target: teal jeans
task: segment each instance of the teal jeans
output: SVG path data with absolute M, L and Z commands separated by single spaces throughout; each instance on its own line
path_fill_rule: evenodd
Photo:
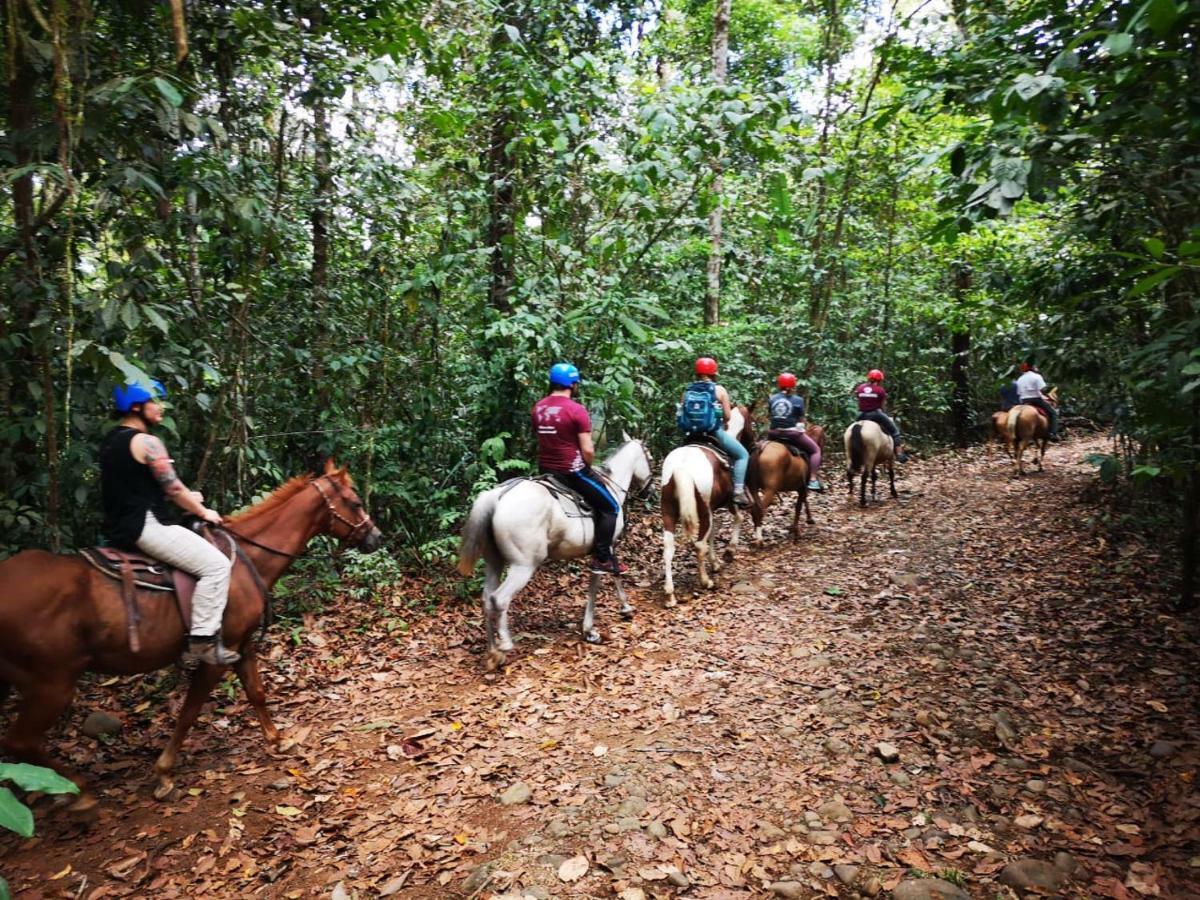
M 749 452 L 739 443 L 735 437 L 722 427 L 712 433 L 720 445 L 733 459 L 732 472 L 735 493 L 740 492 L 744 486 L 749 462 Z

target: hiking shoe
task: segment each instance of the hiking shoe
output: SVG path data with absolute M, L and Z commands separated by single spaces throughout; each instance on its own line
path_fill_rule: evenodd
M 809 491 L 816 492 L 823 492 L 823 487 L 819 480 L 814 479 L 809 481 L 807 488 Z
M 747 489 L 743 488 L 738 491 L 735 491 L 734 498 L 733 497 L 735 505 L 741 508 L 746 508 L 751 506 L 753 501 Z
M 910 459 L 909 455 L 904 451 L 898 451 L 895 458 L 897 462 L 903 463 L 907 463 Z
M 225 647 L 218 637 L 193 637 L 189 637 L 188 646 L 183 658 L 186 665 L 193 665 L 201 663 L 217 666 L 228 666 L 237 662 L 242 658 L 240 654 Z
M 589 570 L 593 573 L 620 576 L 630 571 L 627 566 L 619 562 L 615 557 L 607 561 L 603 561 L 593 556 Z

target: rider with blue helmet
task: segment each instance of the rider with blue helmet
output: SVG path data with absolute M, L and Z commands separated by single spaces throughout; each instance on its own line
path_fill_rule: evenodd
M 222 516 L 204 505 L 201 493 L 189 490 L 177 475 L 164 443 L 151 432 L 163 420 L 166 390 L 158 380 L 117 385 L 112 392 L 114 410 L 119 424 L 102 439 L 99 452 L 104 534 L 110 544 L 128 551 L 138 551 L 198 577 L 193 598 L 193 613 L 186 660 L 226 666 L 238 661 L 241 655 L 222 646 L 220 634 L 233 564 L 215 546 L 185 527 L 168 524 L 167 500 L 211 524 L 221 524 Z
M 574 365 L 564 362 L 553 365 L 549 371 L 550 390 L 548 395 L 537 402 L 531 412 L 532 427 L 538 439 L 540 472 L 553 474 L 557 479 L 582 496 L 593 510 L 595 532 L 591 572 L 618 575 L 629 570 L 618 562 L 612 551 L 612 543 L 620 510 L 619 504 L 590 467 L 594 457 L 591 420 L 586 408 L 576 401 L 581 375 Z

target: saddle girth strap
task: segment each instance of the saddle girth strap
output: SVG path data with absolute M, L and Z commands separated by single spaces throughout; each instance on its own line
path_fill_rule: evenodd
M 121 562 L 121 572 L 122 594 L 126 613 L 128 638 L 131 652 L 135 654 L 140 652 L 140 615 L 134 583 L 134 575 L 131 563 L 126 559 Z
M 264 632 L 267 627 L 273 622 L 273 595 L 252 561 L 239 544 L 232 536 L 226 535 L 230 542 L 238 559 L 243 563 L 250 573 L 254 582 L 264 601 L 264 610 L 260 630 Z

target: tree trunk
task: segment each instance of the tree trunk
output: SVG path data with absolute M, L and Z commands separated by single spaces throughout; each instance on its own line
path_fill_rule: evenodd
M 709 215 L 709 228 L 710 246 L 707 267 L 707 287 L 704 312 L 705 325 L 715 325 L 719 322 L 720 305 L 723 223 L 723 193 L 722 160 L 719 154 L 712 162 L 714 174 L 711 189 L 713 205 Z M 723 88 L 727 80 L 729 25 L 731 10 L 731 0 L 716 0 L 714 8 L 712 50 L 712 63 L 713 83 Z
M 951 337 L 952 362 L 950 375 L 953 387 L 951 407 L 956 446 L 964 448 L 968 445 L 970 426 L 970 403 L 968 373 L 968 356 L 970 349 L 970 334 L 966 324 L 958 324 L 953 329 Z M 954 304 L 961 319 L 963 307 L 963 298 L 972 285 L 972 269 L 967 263 L 955 262 L 952 270 Z

